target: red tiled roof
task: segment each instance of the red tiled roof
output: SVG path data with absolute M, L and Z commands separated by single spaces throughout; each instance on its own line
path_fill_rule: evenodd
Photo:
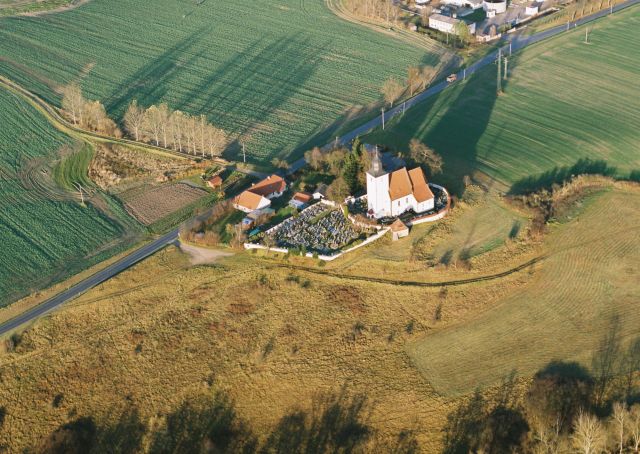
M 416 167 L 408 172 L 413 188 L 413 194 L 417 202 L 420 203 L 430 199 L 435 198 L 427 183 L 422 168 Z
M 234 204 L 244 207 L 251 210 L 255 210 L 258 209 L 260 203 L 263 197 L 263 196 L 252 192 L 248 190 L 245 190 L 239 195 L 234 199 Z
M 283 178 L 274 174 L 269 176 L 261 181 L 253 185 L 248 191 L 265 197 L 275 193 L 282 192 L 286 189 L 286 183 Z
M 307 193 L 301 192 L 296 192 L 292 198 L 303 203 L 307 203 L 312 199 L 312 195 Z

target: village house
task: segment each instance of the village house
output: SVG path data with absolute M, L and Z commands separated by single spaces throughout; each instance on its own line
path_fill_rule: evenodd
M 277 175 L 273 174 L 252 186 L 233 199 L 233 207 L 247 213 L 267 207 L 271 205 L 271 199 L 279 197 L 283 194 L 286 189 L 286 183 L 284 179 Z
M 318 200 L 326 198 L 327 191 L 328 187 L 325 183 L 319 183 L 312 195 L 314 199 Z
M 376 218 L 397 216 L 408 210 L 412 210 L 417 213 L 425 212 L 434 208 L 435 198 L 427 183 L 423 170 L 419 167 L 409 170 L 403 167 L 390 173 L 384 170 L 379 153 L 376 149 L 371 162 L 371 166 L 367 173 L 367 192 L 368 214 Z
M 474 23 L 468 24 L 463 20 L 447 16 L 440 14 L 432 14 L 429 18 L 429 28 L 456 35 L 458 34 L 458 27 L 460 23 L 464 23 L 468 27 L 470 34 L 475 34 L 476 28 L 476 24 Z

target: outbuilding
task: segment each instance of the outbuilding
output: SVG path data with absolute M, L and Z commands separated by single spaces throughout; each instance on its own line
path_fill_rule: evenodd
M 390 226 L 390 228 L 392 235 L 392 241 L 396 241 L 401 238 L 405 237 L 409 235 L 409 229 L 400 219 L 396 219 Z

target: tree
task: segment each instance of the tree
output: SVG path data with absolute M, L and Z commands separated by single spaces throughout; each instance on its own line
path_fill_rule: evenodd
M 171 122 L 172 140 L 175 149 L 176 144 L 181 153 L 183 150 L 184 126 L 185 118 L 184 114 L 180 111 L 174 111 L 171 115 Z
M 431 176 L 442 172 L 443 161 L 442 157 L 429 147 L 416 139 L 412 139 L 409 146 L 411 159 L 417 163 L 426 165 L 428 168 Z
M 168 143 L 169 121 L 171 112 L 166 103 L 162 103 L 158 106 L 157 113 L 157 119 L 159 124 L 160 132 L 163 138 L 163 147 L 168 149 Z
M 140 134 L 144 119 L 145 114 L 144 109 L 138 106 L 137 100 L 133 100 L 130 104 L 124 116 L 124 124 L 127 132 L 133 135 L 136 141 L 140 141 Z
M 613 406 L 613 412 L 611 417 L 611 421 L 614 437 L 617 441 L 617 444 L 619 448 L 619 453 L 622 454 L 628 437 L 628 435 L 624 432 L 628 424 L 627 421 L 628 411 L 625 404 L 617 401 Z
M 152 137 L 155 142 L 155 146 L 159 146 L 160 140 L 161 127 L 162 119 L 162 114 L 156 106 L 152 104 L 145 112 L 143 123 L 144 130 L 148 135 Z
M 286 160 L 278 158 L 273 158 L 271 162 L 271 164 L 275 167 L 280 168 L 286 170 L 289 168 L 289 165 Z
M 323 154 L 319 147 L 314 147 L 313 149 L 306 152 L 305 157 L 306 162 L 311 166 L 311 168 L 317 171 L 322 167 L 323 161 Z
M 392 108 L 395 101 L 403 94 L 404 88 L 401 83 L 392 77 L 385 82 L 382 87 L 381 91 L 384 97 L 385 102 L 389 104 Z
M 329 172 L 333 175 L 339 175 L 345 158 L 345 150 L 341 148 L 337 148 L 325 155 L 325 160 L 329 168 Z
M 348 186 L 343 177 L 339 176 L 331 183 L 327 189 L 327 195 L 329 199 L 338 203 L 342 203 L 346 197 L 350 195 Z
M 599 454 L 606 444 L 606 437 L 600 421 L 594 415 L 581 411 L 576 420 L 574 426 L 574 433 L 572 437 L 572 441 L 575 448 L 580 452 L 586 454 Z
M 210 155 L 212 158 L 216 155 L 220 155 L 225 146 L 227 142 L 227 138 L 224 131 L 208 123 L 207 130 L 207 144 L 209 151 Z
M 462 19 L 455 25 L 455 32 L 458 37 L 460 41 L 464 46 L 468 45 L 471 41 L 471 34 L 468 25 Z
M 640 452 L 640 404 L 636 404 L 631 407 L 628 415 L 627 422 L 627 430 L 629 433 L 634 451 L 636 453 Z
M 434 67 L 425 65 L 420 68 L 420 82 L 422 85 L 422 89 L 425 90 L 428 85 L 432 82 L 438 71 Z
M 346 154 L 347 155 L 344 161 L 342 172 L 343 179 L 347 186 L 351 194 L 355 193 L 359 189 L 358 179 L 359 169 L 360 171 L 358 157 L 352 152 Z
M 412 66 L 408 68 L 407 73 L 407 84 L 409 88 L 410 92 L 410 96 L 413 96 L 415 88 L 421 83 L 421 71 L 419 67 Z
M 83 122 L 83 112 L 86 102 L 84 98 L 80 86 L 74 82 L 64 88 L 63 91 L 62 107 L 67 113 L 71 114 L 74 125 L 76 125 Z
M 85 103 L 83 121 L 80 123 L 82 127 L 105 135 L 109 135 L 117 137 L 121 137 L 121 133 L 114 121 L 109 118 L 103 105 L 98 101 L 93 101 Z

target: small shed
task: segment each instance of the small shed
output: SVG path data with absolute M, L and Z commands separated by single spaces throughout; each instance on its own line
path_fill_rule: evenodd
M 223 180 L 219 175 L 215 175 L 208 179 L 207 184 L 210 187 L 214 189 L 218 189 L 222 186 Z
M 320 183 L 316 188 L 313 194 L 313 198 L 317 200 L 326 198 L 327 190 L 327 185 L 323 183 Z
M 390 229 L 392 234 L 392 240 L 395 241 L 401 238 L 405 237 L 409 235 L 409 228 L 399 219 L 397 219 L 390 225 Z
M 302 192 L 296 192 L 293 196 L 289 203 L 289 205 L 299 210 L 305 208 L 313 198 L 311 194 L 306 193 Z
M 538 14 L 539 12 L 539 7 L 538 3 L 534 2 L 530 2 L 532 3 L 527 4 L 525 8 L 525 15 L 529 16 L 533 16 Z

